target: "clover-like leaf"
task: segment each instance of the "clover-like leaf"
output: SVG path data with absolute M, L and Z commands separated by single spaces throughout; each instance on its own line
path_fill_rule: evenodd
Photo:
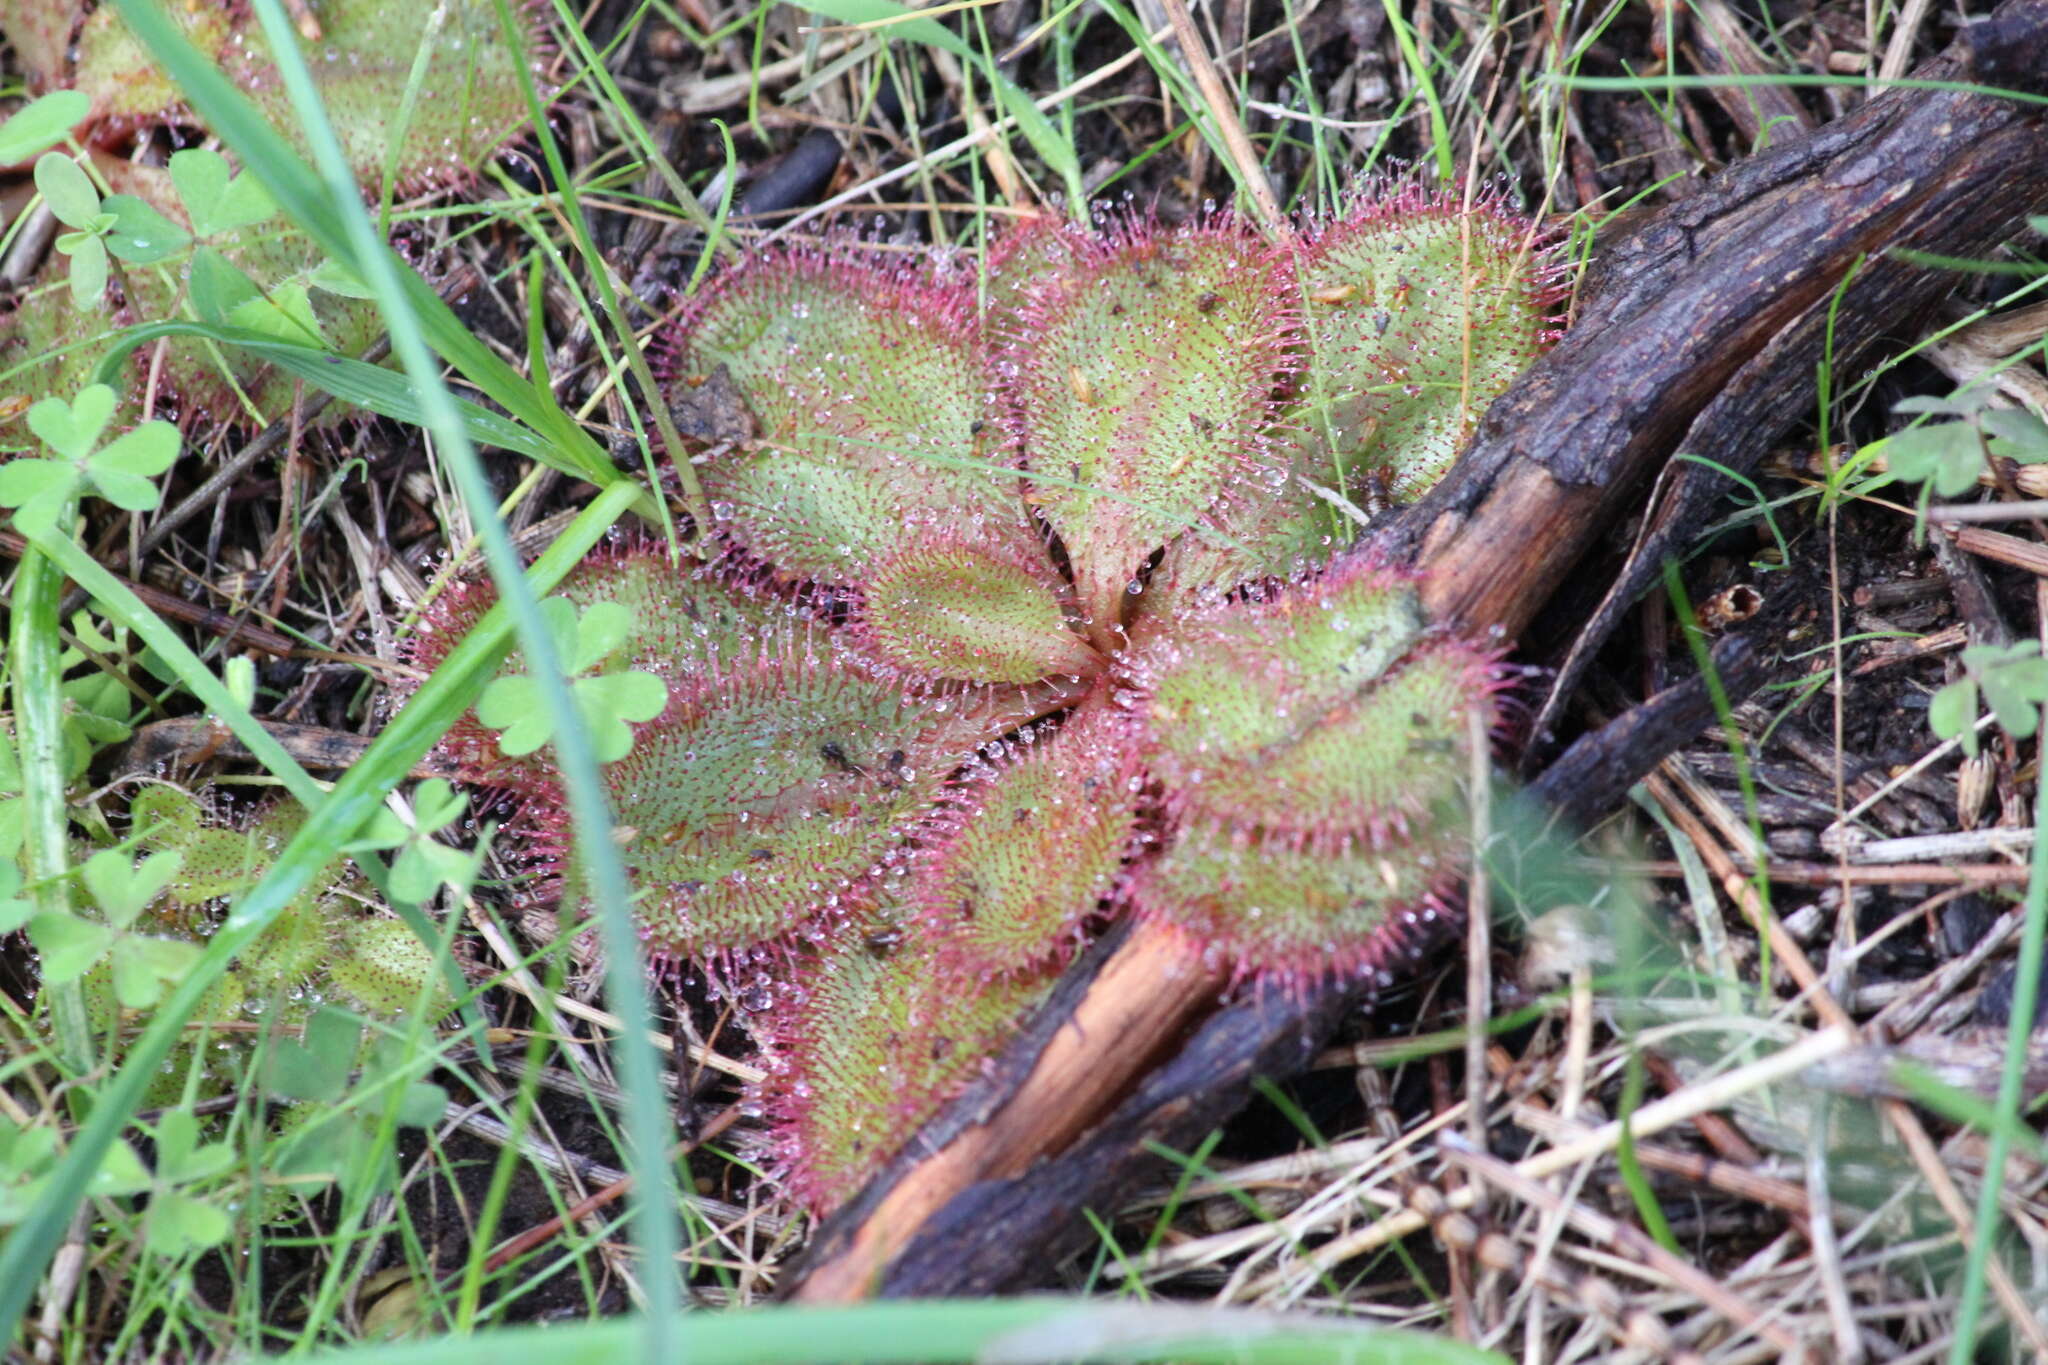
M 167 470 L 177 457 L 180 441 L 176 426 L 161 420 L 151 420 L 121 435 L 94 454 L 87 462 L 88 479 L 98 494 L 117 507 L 134 512 L 156 507 L 160 493 L 152 479 Z
M 144 1245 L 151 1254 L 172 1258 L 212 1248 L 226 1239 L 231 1225 L 228 1215 L 213 1204 L 175 1190 L 159 1191 L 152 1199 L 148 1212 Z
M 45 459 L 18 458 L 0 465 L 0 506 L 21 508 L 31 505 L 50 506 L 68 497 L 81 481 L 81 471 L 66 463 Z
M 444 779 L 434 778 L 422 783 L 413 798 L 414 823 L 410 825 L 389 809 L 381 810 L 361 837 L 344 847 L 348 853 L 399 849 L 390 872 L 389 887 L 394 898 L 415 904 L 425 903 L 444 884 L 466 892 L 480 872 L 485 849 L 482 843 L 472 852 L 439 843 L 432 836 L 459 818 L 468 801 Z
M 59 457 L 82 465 L 92 453 L 114 412 L 116 396 L 111 388 L 102 384 L 92 384 L 81 390 L 71 402 L 55 396 L 44 398 L 30 407 L 25 418 L 31 430 Z
M 1944 395 L 1916 395 L 1903 399 L 1894 405 L 1894 410 L 1903 413 L 1949 417 L 1966 421 L 1976 421 L 1996 399 L 1995 391 L 1988 387 L 1969 387 Z
M 431 834 L 447 827 L 460 817 L 469 802 L 467 796 L 455 790 L 451 783 L 442 778 L 431 778 L 420 784 L 414 795 L 415 828 L 421 836 Z
M 24 879 L 10 852 L 0 859 L 0 934 L 12 933 L 25 925 L 35 912 L 33 904 L 19 897 Z
M 223 1141 L 202 1143 L 198 1117 L 189 1107 L 166 1110 L 157 1120 L 156 1169 L 160 1178 L 173 1183 L 190 1183 L 218 1176 L 233 1166 L 235 1157 L 233 1146 Z
M 273 284 L 267 292 L 245 299 L 226 310 L 223 320 L 230 325 L 248 329 L 287 343 L 308 346 L 325 346 L 326 340 L 311 303 L 309 282 L 303 278 L 293 278 Z
M 1978 748 L 1977 729 L 1980 699 L 1989 706 L 2000 726 L 2017 740 L 2032 736 L 2039 727 L 2039 708 L 2048 701 L 2048 661 L 2037 642 L 2024 641 L 2004 646 L 1971 646 L 1962 652 L 1963 675 L 1937 691 L 1929 701 L 1929 726 L 1940 739 L 1958 739 L 1965 753 L 1974 757 Z
M 1976 646 L 1964 650 L 1963 663 L 1977 678 L 1984 700 L 1996 716 L 2001 727 L 2018 740 L 2031 737 L 2038 727 L 2040 706 L 2048 700 L 2048 658 L 2044 658 L 2038 642 L 2028 641 L 2006 646 Z
M 95 1197 L 116 1197 L 139 1193 L 149 1188 L 152 1182 L 150 1174 L 131 1144 L 124 1140 L 111 1145 L 88 1186 L 88 1192 Z
M 74 307 L 81 311 L 97 307 L 105 292 L 110 270 L 106 245 L 100 233 L 81 231 L 61 235 L 55 242 L 56 249 L 70 260 L 69 282 Z
M 182 854 L 174 851 L 149 856 L 133 863 L 125 853 L 109 849 L 94 854 L 80 869 L 81 880 L 111 925 L 122 930 L 131 927 L 144 909 L 160 895 L 177 876 L 183 861 Z
M 411 1081 L 401 1090 L 395 1120 L 402 1126 L 419 1128 L 431 1126 L 440 1120 L 446 1111 L 448 1096 L 444 1088 L 431 1082 Z M 368 1050 L 365 1070 L 372 1075 L 385 1076 L 419 1069 L 418 1055 L 407 1050 L 402 1038 L 387 1036 L 378 1037 Z
M 477 704 L 476 715 L 484 726 L 499 731 L 498 747 L 507 755 L 521 756 L 538 751 L 553 735 L 553 724 L 538 681 L 526 674 L 496 678 L 486 687 Z
M 35 916 L 27 923 L 29 938 L 39 955 L 42 979 L 46 984 L 60 985 L 79 979 L 110 950 L 117 937 L 116 930 L 75 915 L 47 912 Z
M 648 672 L 630 671 L 577 680 L 573 693 L 590 736 L 595 755 L 600 762 L 612 762 L 624 757 L 631 750 L 633 734 L 628 722 L 649 722 L 661 713 L 667 701 L 667 685 L 658 677 Z
M 343 846 L 343 851 L 351 853 L 388 850 L 400 847 L 411 837 L 411 830 L 397 814 L 388 808 L 380 809 L 354 840 Z
M 94 671 L 62 683 L 65 774 L 68 781 L 83 774 L 96 753 L 105 746 L 126 741 L 133 734 L 127 722 L 130 697 L 120 680 L 103 671 Z
M 586 672 L 599 666 L 622 646 L 631 630 L 633 613 L 623 604 L 612 600 L 591 603 L 577 618 L 573 646 L 566 652 L 565 663 L 572 676 Z
M 194 236 L 215 237 L 268 220 L 277 213 L 276 204 L 258 178 L 246 173 L 232 176 L 226 158 L 210 148 L 188 148 L 174 153 L 169 162 L 169 173 L 190 219 Z
M 191 236 L 143 200 L 131 194 L 113 194 L 104 201 L 101 207 L 114 218 L 104 235 L 106 249 L 122 260 L 139 264 L 151 264 L 168 258 L 190 245 Z
M 1981 417 L 1982 424 L 1990 437 L 1989 446 L 1991 454 L 2023 464 L 2036 464 L 2048 462 L 2048 422 L 2029 410 L 2013 408 L 1987 411 Z
M 0 1116 L 0 1227 L 20 1221 L 37 1204 L 49 1170 L 60 1151 L 54 1127 L 17 1128 Z M 108 1149 L 87 1183 L 86 1194 L 96 1198 L 124 1197 L 151 1189 L 152 1177 L 129 1142 L 117 1139 Z
M 600 666 L 617 653 L 632 627 L 632 613 L 618 602 L 597 601 L 579 614 L 572 604 L 557 596 L 541 603 L 543 618 L 557 653 L 570 669 L 572 695 L 600 762 L 614 762 L 630 751 L 633 735 L 628 723 L 649 721 L 660 714 L 667 701 L 667 687 L 657 675 L 635 670 L 585 677 L 576 676 Z M 476 715 L 483 725 L 500 731 L 499 748 L 515 758 L 535 752 L 552 738 L 555 729 L 538 681 L 525 674 L 495 678 L 479 699 Z
M 472 851 L 455 848 L 426 837 L 409 842 L 392 864 L 389 883 L 392 896 L 401 901 L 424 905 L 445 885 L 452 888 L 459 894 L 468 892 L 481 872 L 487 849 L 481 844 Z
M 188 294 L 193 309 L 203 321 L 222 323 L 234 309 L 262 296 L 255 283 L 215 248 L 203 246 L 194 252 L 188 268 Z
M 58 455 L 56 460 L 18 459 L 0 467 L 0 505 L 49 508 L 83 486 L 125 510 L 146 510 L 156 505 L 159 494 L 150 478 L 163 472 L 175 459 L 180 444 L 176 428 L 168 422 L 152 419 L 125 433 L 102 448 L 97 443 L 113 413 L 115 397 L 109 386 L 95 384 L 83 389 L 72 403 L 53 396 L 34 404 L 26 415 L 31 429 Z
M 62 153 L 50 152 L 37 159 L 34 171 L 35 183 L 52 213 L 65 226 L 83 231 L 95 228 L 95 220 L 101 211 L 101 200 L 96 187 L 74 159 Z
M 82 92 L 67 89 L 50 91 L 25 105 L 0 124 L 0 164 L 18 164 L 64 140 L 71 129 L 91 113 L 91 100 Z
M 1903 482 L 1931 483 L 1935 492 L 1944 497 L 1955 497 L 1973 488 L 1985 467 L 1983 439 L 1973 423 L 1959 421 L 1928 424 L 1906 429 L 1886 439 L 1883 446 L 1888 471 Z
M 1972 489 L 1986 471 L 1986 454 L 2024 464 L 2048 462 L 2048 422 L 2023 409 L 1991 407 L 1997 395 L 1988 387 L 1963 389 L 1946 396 L 1921 395 L 1903 400 L 1894 407 L 1897 412 L 1950 418 L 1955 420 L 1922 423 L 1891 435 L 1875 447 L 1885 456 L 1887 471 L 1901 481 L 1927 483 L 1942 497 L 1956 497 Z
M 346 1088 L 349 1075 L 355 1066 L 363 1027 L 360 1019 L 344 1010 L 327 1005 L 315 1011 L 304 1027 L 303 1042 L 284 1039 L 274 1041 L 263 1076 L 265 1087 L 282 1097 L 311 1102 L 338 1099 Z
M 34 1205 L 34 1198 L 43 1176 L 61 1152 L 58 1129 L 54 1123 L 21 1127 L 0 1113 L 0 1227 L 8 1226 L 21 1220 Z
M 198 1118 L 189 1107 L 168 1110 L 156 1120 L 156 1160 L 155 1185 L 147 1215 L 146 1247 L 155 1255 L 176 1256 L 212 1247 L 225 1238 L 229 1228 L 228 1215 L 209 1201 L 190 1194 L 185 1187 L 216 1178 L 234 1165 L 235 1151 L 226 1141 L 201 1143 Z
M 1978 751 L 1979 743 L 1976 732 L 1976 722 L 1979 714 L 1978 689 L 1974 679 L 1966 675 L 1944 686 L 1934 694 L 1929 703 L 1929 724 L 1934 734 L 1941 739 L 1958 739 L 1964 752 L 1973 758 Z
M 112 981 L 116 999 L 126 1009 L 145 1009 L 158 1003 L 172 986 L 189 974 L 201 955 L 199 945 L 172 938 L 130 934 L 117 938 L 110 951 Z
M 343 297 L 364 300 L 374 299 L 376 293 L 344 264 L 329 258 L 320 262 L 306 277 L 314 288 Z

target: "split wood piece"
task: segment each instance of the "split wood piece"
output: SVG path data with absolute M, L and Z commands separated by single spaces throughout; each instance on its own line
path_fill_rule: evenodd
M 254 757 L 223 723 L 208 717 L 187 717 L 158 722 L 138 728 L 122 755 L 121 768 L 125 772 L 148 771 L 170 766 L 208 762 L 251 763 Z M 344 770 L 360 763 L 375 737 L 339 730 L 258 719 L 258 723 L 302 766 L 316 770 Z M 430 754 L 408 772 L 412 778 L 460 777 L 458 767 L 449 760 Z
M 1954 272 L 1911 263 L 1901 252 L 1981 258 L 2012 238 L 2048 201 L 2048 129 L 2042 107 L 1975 93 L 1913 90 L 1885 94 L 1842 121 L 1732 167 L 1705 191 L 1667 210 L 1598 255 L 1601 280 L 1595 299 L 1560 346 L 1488 412 L 1473 447 L 1410 519 L 1424 568 L 1453 563 L 1472 590 L 1455 615 L 1481 624 L 1507 618 L 1532 536 L 1563 536 L 1575 554 L 1624 517 L 1646 479 L 1678 451 L 1696 458 L 1668 468 L 1626 567 L 1574 645 L 1539 720 L 1539 733 L 1605 640 L 1733 484 L 1727 473 L 1746 474 L 1814 404 L 1814 379 L 1824 362 L 1840 371 L 1905 319 L 1927 315 L 1960 278 Z M 1994 84 L 2036 93 L 2048 87 L 2048 2 L 2010 0 L 1917 74 L 1921 79 Z M 1470 518 L 1493 520 L 1505 533 L 1488 543 L 1460 532 Z M 1459 561 L 1475 552 L 1492 561 L 1483 575 Z M 1514 519 L 1517 500 L 1541 521 Z
M 1945 527 L 1958 549 L 2016 567 L 2048 578 L 2048 546 L 2003 533 L 1972 526 Z M 1989 504 L 1995 509 L 2001 509 L 2003 505 Z
M 1568 827 L 1585 826 L 1620 802 L 1632 785 L 1663 757 L 1701 732 L 1717 716 L 1716 701 L 1704 675 L 1697 675 L 1658 692 L 1579 739 L 1545 771 L 1528 793 Z M 1722 640 L 1711 653 L 1714 673 L 1721 683 L 1721 698 L 1730 706 L 1741 703 L 1768 675 L 1768 660 L 1760 643 L 1739 634 Z
M 303 650 L 300 643 L 276 631 L 235 616 L 196 604 L 146 583 L 123 579 L 123 584 L 157 614 L 198 628 L 224 638 L 227 646 L 254 649 L 276 657 L 289 657 Z M 26 542 L 14 532 L 0 532 L 0 556 L 18 560 L 24 553 Z
M 1767 879 L 1774 884 L 1821 887 L 1836 885 L 1900 886 L 1904 887 L 1960 885 L 1982 888 L 2026 885 L 2031 870 L 2023 864 L 1902 864 L 1863 866 L 1799 862 L 1773 859 L 1766 870 Z M 1686 874 L 1683 865 L 1668 860 L 1616 863 L 1611 868 L 1617 875 L 1642 876 L 1660 880 L 1682 880 Z M 1742 868 L 1739 859 L 1736 864 L 1747 876 L 1754 875 L 1754 868 Z
M 1726 0 L 1697 0 L 1686 7 L 1694 40 L 1687 51 L 1702 74 L 1744 77 L 1769 76 L 1774 69 L 1753 44 Z M 1779 126 L 1810 132 L 1814 121 L 1792 90 L 1780 85 L 1733 80 L 1711 86 L 1707 91 L 1752 145 L 1772 141 Z
M 1913 91 L 1883 96 L 1841 122 L 1740 165 L 1604 253 L 1604 282 L 1573 333 L 1488 411 L 1474 444 L 1437 489 L 1381 539 L 1383 551 L 1427 569 L 1420 591 L 1431 619 L 1465 632 L 1514 636 L 1603 528 L 1617 524 L 1650 476 L 1679 448 L 1739 469 L 1753 465 L 1809 406 L 1827 333 L 1842 364 L 1949 290 L 1954 277 L 1900 260 L 1894 247 L 1955 256 L 1987 252 L 2048 205 L 2048 131 L 2039 108 L 1973 93 Z M 1301 1071 L 1356 1000 L 1341 986 L 1284 999 L 1272 991 L 1217 1009 L 1221 972 L 1169 928 L 1134 925 L 1090 953 L 988 1079 L 935 1120 L 854 1201 L 827 1220 L 785 1282 L 785 1295 L 803 1301 L 990 1293 L 1039 1276 L 1084 1207 L 1108 1207 L 1160 1144 L 1185 1150 L 1245 1101 L 1254 1078 Z M 2011 0 L 1921 76 L 2020 87 L 2048 76 L 2048 0 Z M 1682 476 L 1668 490 L 1640 556 L 1610 603 L 1632 601 L 1672 544 L 1698 525 L 1717 490 Z

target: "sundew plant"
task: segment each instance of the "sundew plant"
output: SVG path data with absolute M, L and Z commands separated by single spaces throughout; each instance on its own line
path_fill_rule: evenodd
M 1463 814 L 1474 712 L 1490 729 L 1499 673 L 1489 647 L 1430 628 L 1409 573 L 1345 548 L 1364 509 L 1418 496 L 1442 474 L 1484 407 L 1552 337 L 1552 271 L 1531 226 L 1491 199 L 1468 207 L 1403 183 L 1376 187 L 1344 214 L 1269 236 L 1222 216 L 1178 226 L 1125 216 L 1086 231 L 1041 219 L 1000 239 L 981 263 L 844 242 L 760 254 L 712 279 L 665 340 L 662 382 L 710 508 L 714 561 L 680 564 L 654 543 L 609 546 L 562 584 L 563 628 L 603 613 L 602 649 L 570 649 L 583 688 L 651 676 L 626 752 L 603 768 L 645 944 L 657 961 L 704 971 L 743 1006 L 774 1064 L 758 1105 L 775 1120 L 781 1175 L 810 1208 L 830 1209 L 991 1056 L 1091 934 L 1120 913 L 1167 924 L 1241 979 L 1287 990 L 1335 976 L 1390 981 L 1440 929 L 1466 857 Z M 533 897 L 581 917 L 590 896 L 553 766 L 501 736 L 487 710 L 454 729 L 442 747 L 470 780 L 516 792 Z M 490 602 L 481 588 L 446 600 L 420 637 L 415 662 L 429 669 Z

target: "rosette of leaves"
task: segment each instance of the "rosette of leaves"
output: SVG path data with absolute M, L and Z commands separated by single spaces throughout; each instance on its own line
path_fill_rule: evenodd
M 1329 499 L 1413 496 L 1437 476 L 1487 404 L 1551 337 L 1553 292 L 1530 226 L 1491 202 L 1468 209 L 1407 189 L 1274 238 L 1222 219 L 1176 228 L 1127 221 L 1095 233 L 1039 222 L 998 244 L 982 271 L 846 245 L 766 254 L 712 281 L 669 337 L 666 374 L 680 429 L 719 435 L 693 450 L 725 558 L 711 568 L 673 563 L 657 548 L 609 548 L 562 585 L 575 611 L 618 602 L 631 614 L 613 663 L 661 678 L 667 701 L 605 770 L 641 924 L 657 955 L 706 965 L 755 1013 L 776 1065 L 764 1099 L 791 1189 L 812 1208 L 831 1207 L 984 1064 L 1090 931 L 1126 908 L 1191 936 L 1247 977 L 1281 986 L 1397 970 L 1428 935 L 1464 862 L 1462 791 L 1475 715 L 1490 724 L 1496 673 L 1489 653 L 1428 626 L 1409 577 L 1342 548 Z M 585 911 L 555 774 L 472 719 L 447 744 L 472 778 L 516 790 L 540 895 Z M 419 647 L 423 667 L 487 604 L 479 591 L 443 607 Z
M 71 141 L 84 155 L 48 152 L 37 165 L 36 184 L 63 228 L 50 261 L 0 328 L 9 393 L 73 392 L 88 381 L 104 350 L 99 340 L 121 326 L 184 316 L 254 330 L 280 340 L 357 355 L 377 333 L 377 319 L 359 284 L 331 266 L 303 233 L 284 224 L 253 178 L 233 175 L 220 154 L 195 144 L 206 136 L 168 79 L 124 25 L 115 8 L 55 0 L 0 0 L 0 33 L 14 50 L 32 89 L 72 103 Z M 515 4 L 516 32 L 508 38 L 492 0 L 461 0 L 422 11 L 390 0 L 311 0 L 301 45 L 348 158 L 366 194 L 407 196 L 466 179 L 527 120 L 518 66 L 532 60 L 543 31 L 535 6 Z M 185 420 L 268 421 L 285 410 L 293 385 L 276 370 L 202 339 L 174 336 L 129 361 L 131 398 L 150 384 L 159 407 Z M 247 4 L 170 5 L 165 11 L 271 121 L 296 136 L 297 123 L 260 24 Z

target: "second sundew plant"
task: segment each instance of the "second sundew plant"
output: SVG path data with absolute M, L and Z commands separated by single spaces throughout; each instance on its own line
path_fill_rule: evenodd
M 703 567 L 627 541 L 602 550 L 560 589 L 570 612 L 604 617 L 605 658 L 576 654 L 581 685 L 652 674 L 666 697 L 605 774 L 648 948 L 657 960 L 703 971 L 743 1007 L 773 1066 L 759 1103 L 776 1127 L 780 1173 L 796 1198 L 822 1212 L 843 1200 L 998 1049 L 1088 937 L 1120 912 L 1156 921 L 1242 980 L 1288 990 L 1337 976 L 1389 983 L 1430 936 L 1467 858 L 1463 795 L 1474 712 L 1490 724 L 1499 671 L 1492 651 L 1429 626 L 1410 574 L 1348 549 L 1334 504 L 1414 498 L 1438 478 L 1489 403 L 1553 336 L 1554 270 L 1532 226 L 1491 200 L 1465 207 L 1409 186 L 1383 186 L 1341 216 L 1266 235 L 1226 218 L 1175 227 L 1121 218 L 1088 232 L 1043 220 L 1007 235 L 979 263 L 845 243 L 764 253 L 711 282 L 667 338 L 665 383 L 681 429 L 719 434 L 693 450 L 723 557 Z M 572 923 L 589 907 L 558 778 L 545 758 L 472 718 L 443 742 L 472 780 L 517 792 L 536 899 L 559 898 Z M 416 662 L 430 668 L 489 603 L 482 590 L 447 599 L 422 632 Z
M 354 357 L 383 330 L 363 284 L 281 216 L 259 181 L 204 144 L 210 133 L 113 7 L 69 0 L 0 0 L 0 33 L 43 109 L 30 125 L 47 135 L 33 150 L 63 142 L 36 162 L 35 183 L 63 231 L 37 280 L 0 317 L 0 396 L 75 392 L 96 377 L 118 328 L 175 319 Z M 539 9 L 527 0 L 508 6 L 518 40 L 508 39 L 494 0 L 454 0 L 424 7 L 397 0 L 326 0 L 301 10 L 303 50 L 356 180 L 382 207 L 444 185 L 465 183 L 529 118 L 518 69 L 549 51 Z M 288 410 L 295 386 L 291 376 L 257 356 L 203 337 L 166 336 L 125 362 L 121 398 L 194 427 L 208 421 L 260 424 Z M 164 6 L 172 22 L 266 117 L 296 128 L 277 60 L 250 5 L 209 2 Z

